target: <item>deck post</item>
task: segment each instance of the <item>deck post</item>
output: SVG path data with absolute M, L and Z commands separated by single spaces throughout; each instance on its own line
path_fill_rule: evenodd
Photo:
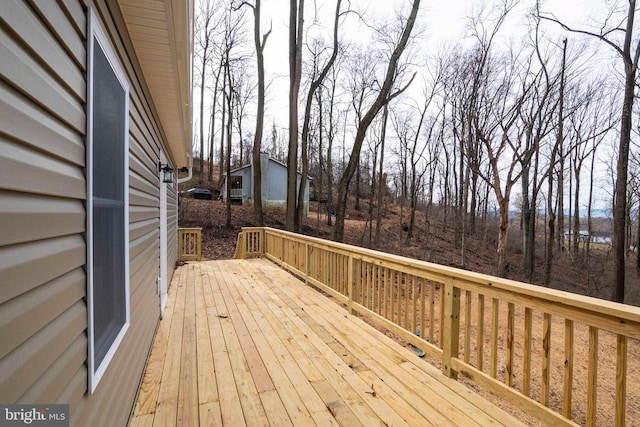
M 245 259 L 244 244 L 244 231 L 240 231 L 238 234 L 234 258 L 237 259 Z
M 266 254 L 266 231 L 265 227 L 262 227 L 259 234 L 260 240 L 260 258 L 264 258 Z
M 459 354 L 459 327 L 460 305 L 460 288 L 453 286 L 453 279 L 450 277 L 445 280 L 444 287 L 444 299 L 443 334 L 443 341 L 442 345 L 443 351 L 443 356 L 442 371 L 447 377 L 457 379 L 457 372 L 452 368 L 451 363 L 452 358 L 457 358 Z

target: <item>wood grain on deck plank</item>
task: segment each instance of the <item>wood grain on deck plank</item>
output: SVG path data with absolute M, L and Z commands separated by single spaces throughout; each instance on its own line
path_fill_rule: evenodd
M 516 425 L 517 421 L 460 384 L 443 376 L 438 370 L 360 319 L 349 314 L 343 307 L 309 287 L 267 260 L 256 259 L 189 263 L 177 269 L 169 293 L 166 310 L 159 326 L 130 426 L 223 425 L 323 425 L 395 425 Z

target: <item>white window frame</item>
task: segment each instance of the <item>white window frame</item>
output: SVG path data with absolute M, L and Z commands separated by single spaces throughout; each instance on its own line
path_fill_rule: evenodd
M 129 84 L 123 69 L 96 12 L 90 5 L 88 14 L 87 51 L 87 139 L 86 147 L 87 181 L 87 292 L 88 320 L 88 385 L 89 393 L 93 393 L 123 340 L 130 324 L 130 284 L 129 239 L 129 94 Z M 100 364 L 96 366 L 95 355 L 95 343 L 93 285 L 94 287 L 93 272 L 93 171 L 93 76 L 94 38 L 98 42 L 111 66 L 114 73 L 125 91 L 125 97 L 124 146 L 124 238 L 125 248 L 123 255 L 125 279 L 126 320 Z

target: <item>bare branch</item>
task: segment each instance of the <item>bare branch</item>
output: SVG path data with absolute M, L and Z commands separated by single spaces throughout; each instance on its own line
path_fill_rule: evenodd
M 622 49 L 613 42 L 605 37 L 612 31 L 603 34 L 599 34 L 584 30 L 577 29 L 570 27 L 562 22 L 558 19 L 553 14 L 549 14 L 549 16 L 539 14 L 540 19 L 546 20 L 557 24 L 567 31 L 578 34 L 588 35 L 588 36 L 596 38 L 604 42 L 610 46 L 618 53 L 624 58 L 624 53 Z

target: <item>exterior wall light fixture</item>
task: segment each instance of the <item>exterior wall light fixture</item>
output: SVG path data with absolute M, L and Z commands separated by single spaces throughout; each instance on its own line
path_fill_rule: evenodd
M 158 172 L 162 174 L 162 182 L 165 183 L 172 183 L 173 181 L 173 177 L 174 169 L 172 168 L 167 164 L 162 164 L 161 161 L 158 161 L 157 168 Z

